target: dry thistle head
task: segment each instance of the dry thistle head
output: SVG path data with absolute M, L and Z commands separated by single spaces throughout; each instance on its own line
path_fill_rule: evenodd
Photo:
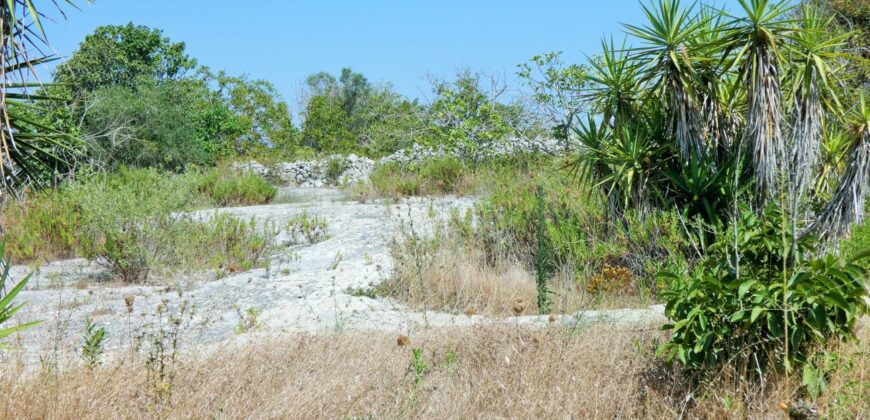
M 135 299 L 135 295 L 125 295 L 124 298 L 124 302 L 125 302 L 128 314 L 132 312 Z
M 522 299 L 518 299 L 513 302 L 512 307 L 513 312 L 518 316 L 518 315 L 522 314 L 525 308 L 525 304 L 523 300 Z
M 470 317 L 474 315 L 475 315 L 475 311 L 472 307 L 468 307 L 464 312 L 466 316 Z
M 397 338 L 397 345 L 401 347 L 405 347 L 409 345 L 410 345 L 410 339 L 408 336 L 400 334 Z

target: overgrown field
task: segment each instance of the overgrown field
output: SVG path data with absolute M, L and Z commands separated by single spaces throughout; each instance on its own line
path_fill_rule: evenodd
M 145 280 L 154 271 L 165 271 L 180 267 L 195 269 L 211 268 L 223 271 L 247 270 L 255 263 L 267 244 L 268 229 L 258 228 L 256 221 L 239 220 L 226 215 L 219 215 L 204 223 L 193 219 L 187 212 L 194 209 L 212 206 L 245 205 L 268 203 L 275 197 L 276 189 L 258 176 L 248 173 L 238 173 L 227 168 L 220 167 L 205 171 L 193 169 L 181 174 L 163 173 L 155 169 L 124 169 L 108 174 L 99 174 L 66 184 L 59 188 L 32 193 L 22 201 L 7 201 L 0 210 L 0 222 L 6 247 L 14 263 L 42 262 L 65 258 L 82 257 L 99 261 L 107 265 L 120 280 L 127 282 Z
M 421 192 L 417 187 L 405 190 L 403 184 L 426 185 L 425 192 L 429 194 L 477 195 L 480 199 L 471 212 L 453 214 L 446 223 L 438 223 L 431 234 L 412 224 L 402 226 L 400 237 L 393 244 L 392 254 L 396 261 L 396 272 L 388 281 L 371 290 L 357 291 L 363 294 L 395 297 L 419 308 L 500 315 L 511 314 L 514 300 L 522 300 L 528 313 L 568 312 L 586 308 L 643 306 L 655 302 L 659 285 L 654 275 L 660 270 L 685 268 L 692 259 L 675 213 L 662 213 L 642 218 L 626 214 L 627 230 L 610 216 L 602 196 L 564 169 L 566 159 L 540 156 L 523 156 L 509 159 L 484 162 L 477 166 L 454 166 L 451 159 L 439 159 L 412 166 L 389 165 L 377 167 L 367 190 L 375 197 L 394 198 Z
M 296 336 L 278 339 L 257 336 L 255 345 L 225 345 L 206 356 L 180 357 L 177 362 L 156 365 L 138 357 L 109 362 L 104 366 L 20 378 L 12 368 L 0 383 L 0 417 L 7 418 L 234 418 L 473 418 L 480 417 L 517 418 L 575 417 L 582 418 L 784 418 L 780 403 L 793 400 L 801 377 L 771 376 L 761 385 L 748 383 L 726 368 L 704 386 L 693 385 L 677 367 L 667 367 L 653 357 L 656 343 L 667 338 L 661 332 L 621 330 L 602 326 L 568 330 L 558 327 L 532 329 L 496 326 L 432 331 L 403 337 L 382 333 L 364 332 Z M 826 392 L 813 402 L 830 418 L 860 418 L 870 410 L 870 362 L 866 346 L 851 344 L 837 347 L 838 356 L 829 363 L 835 374 L 825 386 Z M 866 324 L 859 332 L 863 339 L 870 338 Z

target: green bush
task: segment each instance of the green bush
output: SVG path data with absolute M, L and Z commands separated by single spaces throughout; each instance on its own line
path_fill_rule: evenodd
M 290 219 L 287 223 L 286 229 L 294 243 L 298 243 L 303 237 L 310 245 L 325 240 L 329 237 L 328 228 L 328 222 L 323 218 L 319 216 L 310 216 L 307 211 L 296 215 Z
M 219 206 L 264 204 L 272 201 L 277 193 L 277 189 L 260 176 L 252 172 L 239 173 L 228 168 L 215 168 L 204 173 L 199 182 L 199 190 L 207 196 L 211 202 Z
M 753 376 L 770 368 L 794 368 L 807 362 L 817 348 L 829 342 L 853 337 L 855 324 L 868 309 L 865 297 L 868 271 L 857 262 L 870 254 L 869 249 L 847 258 L 830 255 L 816 257 L 814 238 L 806 237 L 798 242 L 797 256 L 804 258 L 794 263 L 789 249 L 790 233 L 782 227 L 782 216 L 773 206 L 759 217 L 745 209 L 739 218 L 736 239 L 731 228 L 717 234 L 719 240 L 707 248 L 708 255 L 686 276 L 673 273 L 664 274 L 670 285 L 662 294 L 667 298 L 666 315 L 675 322 L 664 327 L 672 331 L 672 339 L 658 350 L 668 361 L 678 360 L 693 371 L 734 363 L 738 370 Z
M 97 258 L 104 262 L 117 277 L 125 283 L 129 283 L 146 280 L 153 264 L 147 241 L 152 238 L 137 221 L 125 220 L 118 229 L 109 229 L 101 233 L 101 247 L 93 248 L 85 255 L 92 259 Z
M 509 170 L 503 169 L 487 176 L 485 183 L 491 193 L 475 206 L 476 229 L 472 233 L 484 244 L 489 259 L 493 261 L 503 254 L 527 263 L 530 268 L 552 272 L 561 269 L 570 269 L 580 281 L 599 275 L 606 266 L 629 268 L 635 277 L 633 286 L 640 286 L 655 291 L 656 283 L 651 280 L 661 267 L 682 267 L 686 265 L 685 248 L 676 215 L 669 213 L 652 214 L 643 218 L 629 214 L 628 230 L 624 230 L 623 225 L 609 217 L 605 200 L 597 193 L 590 194 L 577 184 L 574 178 L 556 169 L 560 164 L 556 162 L 550 165 L 531 170 L 531 175 L 517 169 Z M 539 188 L 543 195 L 538 196 Z
M 401 197 L 440 194 L 462 194 L 474 192 L 476 175 L 474 171 L 464 165 L 457 159 L 449 156 L 429 159 L 420 164 L 403 165 L 395 162 L 386 163 L 375 168 L 369 178 L 371 187 L 376 195 L 396 198 Z
M 0 210 L 0 224 L 7 242 L 7 249 L 13 262 L 31 261 L 35 259 L 50 260 L 68 258 L 74 256 L 74 247 L 81 238 L 77 238 L 77 231 L 81 224 L 81 213 L 73 194 L 67 188 L 58 190 L 48 190 L 35 197 L 31 196 L 20 202 L 7 202 Z
M 370 175 L 369 180 L 370 184 L 376 195 L 391 197 L 415 196 L 421 193 L 420 179 L 411 172 L 406 170 L 398 163 L 393 162 L 377 166 Z
M 195 267 L 207 267 L 217 270 L 219 275 L 250 270 L 257 263 L 264 252 L 274 233 L 271 225 L 258 226 L 256 220 L 252 218 L 246 221 L 224 213 L 219 213 L 204 222 L 188 222 L 181 227 L 188 232 L 184 235 L 178 235 L 177 247 L 186 251 L 177 256 L 176 264 L 191 264 Z M 206 264 L 195 262 L 202 259 Z
M 347 169 L 348 163 L 346 159 L 342 157 L 334 157 L 327 160 L 326 176 L 328 180 L 335 182 L 339 181 L 339 178 L 343 172 Z
M 196 221 L 187 211 L 200 207 L 241 203 L 261 203 L 271 200 L 276 190 L 254 174 L 239 174 L 217 169 L 202 173 L 194 169 L 178 175 L 161 173 L 154 169 L 120 169 L 116 172 L 96 175 L 88 179 L 66 184 L 58 189 L 45 191 L 31 196 L 21 202 L 8 202 L 2 209 L 4 235 L 13 259 L 20 262 L 53 260 L 58 258 L 83 257 L 104 263 L 117 278 L 125 282 L 144 281 L 155 268 L 171 271 L 178 268 L 195 269 L 215 268 L 224 272 L 250 268 L 260 257 L 271 235 L 267 227 L 260 228 L 253 222 L 243 222 L 226 215 L 218 215 L 207 221 Z
M 423 179 L 424 190 L 434 192 L 453 193 L 459 191 L 460 183 L 468 172 L 462 162 L 455 158 L 450 156 L 446 156 L 427 160 L 419 168 L 419 176 Z

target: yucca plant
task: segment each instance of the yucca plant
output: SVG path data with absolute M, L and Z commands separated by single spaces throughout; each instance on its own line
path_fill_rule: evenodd
M 773 1 L 767 0 L 739 0 L 739 4 L 745 13 L 745 17 L 734 17 L 724 45 L 735 50 L 733 61 L 739 68 L 740 77 L 746 85 L 747 93 L 746 127 L 743 133 L 743 144 L 750 149 L 756 195 L 760 207 L 783 191 L 783 177 L 789 168 L 783 132 L 784 120 L 782 109 L 782 93 L 780 85 L 782 55 L 781 50 L 787 47 L 786 36 L 793 28 L 786 19 L 793 8 L 788 0 Z
M 57 58 L 40 53 L 49 46 L 41 23 L 44 16 L 31 0 L 7 0 L 0 3 L 0 81 L 0 135 L 0 177 L 5 188 L 12 189 L 28 182 L 38 182 L 40 172 L 56 170 L 64 164 L 61 153 L 70 150 L 70 136 L 39 121 L 35 116 L 39 111 L 40 103 L 56 99 L 36 92 L 42 85 L 38 82 L 36 68 Z M 61 8 L 56 1 L 52 4 L 62 13 Z M 67 4 L 75 6 L 73 0 L 66 0 Z
M 11 335 L 27 329 L 39 324 L 42 321 L 23 323 L 8 327 L 4 326 L 24 305 L 25 303 L 15 304 L 14 301 L 18 295 L 24 288 L 30 279 L 30 274 L 17 283 L 6 293 L 6 283 L 10 279 L 9 274 L 10 267 L 6 258 L 5 260 L 5 241 L 0 241 L 0 350 L 5 347 L 3 342 L 5 338 Z
M 643 26 L 625 25 L 627 32 L 643 41 L 643 46 L 631 50 L 634 56 L 638 61 L 650 63 L 643 70 L 645 79 L 651 83 L 650 90 L 667 103 L 668 131 L 676 143 L 682 160 L 686 163 L 690 160 L 703 157 L 707 151 L 707 147 L 702 136 L 703 129 L 695 92 L 695 74 L 688 49 L 692 38 L 705 27 L 705 22 L 694 15 L 692 9 L 682 9 L 679 0 L 659 0 L 656 7 L 641 5 L 649 23 Z
M 852 128 L 851 132 L 852 137 L 845 170 L 832 197 L 819 216 L 804 234 L 814 233 L 824 238 L 837 238 L 848 233 L 852 225 L 864 219 L 865 202 L 870 185 L 870 109 L 862 93 L 857 104 L 850 116 L 849 121 Z
M 718 225 L 724 223 L 723 217 L 727 214 L 729 199 L 739 193 L 735 191 L 740 187 L 733 184 L 734 172 L 739 170 L 736 157 L 717 165 L 710 159 L 693 159 L 678 169 L 669 169 L 664 172 L 670 182 L 667 187 L 674 186 L 681 202 L 675 206 L 691 217 L 700 216 L 707 224 Z M 658 187 L 658 193 L 664 197 L 668 192 Z
M 739 78 L 722 66 L 722 50 L 719 45 L 728 28 L 722 12 L 707 6 L 702 6 L 697 18 L 700 25 L 687 40 L 688 50 L 692 52 L 692 58 L 697 87 L 697 99 L 700 107 L 699 112 L 703 127 L 702 135 L 711 155 L 717 162 L 721 159 L 727 159 L 732 153 L 734 139 L 741 125 L 739 105 L 743 92 Z
M 630 118 L 637 109 L 637 103 L 641 100 L 642 84 L 641 75 L 642 62 L 631 56 L 624 41 L 618 49 L 614 44 L 612 38 L 609 42 L 602 39 L 602 54 L 594 59 L 589 59 L 590 71 L 586 76 L 590 83 L 587 91 L 583 97 L 590 101 L 594 107 L 602 116 L 604 122 L 618 131 L 622 121 Z
M 605 43 L 605 56 L 594 64 L 588 95 L 599 114 L 578 130 L 581 147 L 578 166 L 612 197 L 616 197 L 623 212 L 658 208 L 679 210 L 683 228 L 697 258 L 688 272 L 669 275 L 667 314 L 675 321 L 673 338 L 664 348 L 666 356 L 695 368 L 715 367 L 737 356 L 768 356 L 756 365 L 790 369 L 790 363 L 803 363 L 823 338 L 847 339 L 854 328 L 854 319 L 865 310 L 866 274 L 854 260 L 839 259 L 831 248 L 864 216 L 866 194 L 870 191 L 870 111 L 862 97 L 847 118 L 843 116 L 840 97 L 842 69 L 849 56 L 842 53 L 845 34 L 831 34 L 831 18 L 808 4 L 799 9 L 787 0 L 738 0 L 740 17 L 705 6 L 682 8 L 678 0 L 658 0 L 643 9 L 648 22 L 625 27 L 640 45 L 615 50 Z M 654 128 L 657 117 L 665 122 L 661 131 Z M 612 73 L 628 68 L 624 76 Z
M 820 147 L 818 162 L 818 167 L 815 176 L 812 191 L 814 201 L 822 200 L 827 201 L 837 186 L 838 179 L 844 168 L 848 156 L 850 141 L 850 134 L 844 129 L 836 125 L 831 125 L 828 130 L 823 131 Z
M 805 3 L 800 12 L 801 18 L 796 22 L 796 30 L 791 38 L 794 44 L 793 51 L 797 59 L 792 78 L 793 110 L 791 137 L 789 145 L 792 150 L 791 174 L 792 196 L 796 203 L 806 193 L 814 179 L 813 175 L 817 168 L 823 134 L 823 129 L 825 110 L 836 114 L 840 112 L 841 106 L 830 79 L 837 77 L 831 63 L 842 56 L 838 52 L 850 35 L 849 33 L 833 35 L 829 33 L 833 17 L 823 15 L 820 9 Z

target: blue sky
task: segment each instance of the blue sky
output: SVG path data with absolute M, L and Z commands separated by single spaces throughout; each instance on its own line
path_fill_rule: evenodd
M 91 4 L 82 4 L 82 11 L 69 10 L 68 19 L 46 24 L 46 30 L 56 53 L 66 56 L 72 53 L 84 36 L 100 25 L 133 23 L 159 28 L 174 41 L 185 41 L 189 53 L 202 64 L 234 74 L 244 73 L 273 82 L 294 109 L 297 94 L 306 76 L 319 71 L 337 72 L 346 65 L 364 74 L 373 82 L 390 82 L 401 93 L 412 98 L 430 94 L 426 74 L 447 77 L 464 67 L 504 76 L 510 84 L 516 86 L 515 66 L 538 53 L 561 50 L 570 62 L 584 62 L 584 54 L 594 54 L 604 33 L 622 37 L 621 22 L 642 22 L 641 11 L 636 0 L 548 0 L 526 1 L 508 0 L 372 1 L 184 0 L 97 0 Z M 735 0 L 720 0 L 733 5 Z

